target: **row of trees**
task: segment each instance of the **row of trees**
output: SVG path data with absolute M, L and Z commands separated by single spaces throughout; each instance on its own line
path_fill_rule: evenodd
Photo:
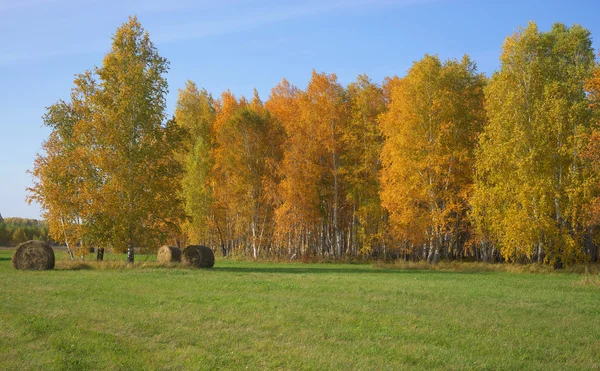
M 216 99 L 191 81 L 180 91 L 173 120 L 164 115 L 167 61 L 160 57 L 135 17 L 118 29 L 102 67 L 77 77 L 70 102 L 60 102 L 49 108 L 44 122 L 54 129 L 34 167 L 35 186 L 31 190 L 31 199 L 42 203 L 52 236 L 70 244 L 108 246 L 118 251 L 135 246 L 157 246 L 170 237 L 180 244 L 203 243 L 220 249 L 223 255 L 348 257 L 355 256 L 437 260 L 454 259 L 541 261 L 557 264 L 599 259 L 595 240 L 599 218 L 600 131 L 597 125 L 600 113 L 600 78 L 588 30 L 556 24 L 549 32 L 540 32 L 533 23 L 506 39 L 501 57 L 501 68 L 489 79 L 477 72 L 475 64 L 467 55 L 461 60 L 440 61 L 438 57 L 428 55 L 413 65 L 404 78 L 386 78 L 381 86 L 362 76 L 347 86 L 340 85 L 335 74 L 314 73 L 305 91 L 282 80 L 263 104 L 256 90 L 252 99 L 238 98 L 228 91 Z
M 34 239 L 48 241 L 49 239 L 49 233 L 47 224 L 45 222 L 33 219 L 11 217 L 3 218 L 0 213 L 0 246 L 15 246 L 22 242 Z

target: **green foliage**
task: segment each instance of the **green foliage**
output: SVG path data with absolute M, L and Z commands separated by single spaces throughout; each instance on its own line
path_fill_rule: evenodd
M 187 81 L 185 89 L 179 91 L 175 115 L 177 124 L 188 132 L 188 137 L 183 141 L 181 149 L 178 154 L 179 158 L 185 169 L 182 184 L 183 198 L 185 202 L 185 211 L 189 218 L 184 228 L 191 242 L 198 243 L 205 240 L 209 234 L 210 222 L 212 213 L 213 195 L 211 184 L 211 172 L 214 165 L 214 123 L 216 115 L 212 96 L 204 89 L 199 90 L 193 82 Z
M 18 244 L 12 238 L 19 229 L 24 233 L 25 237 L 24 238 L 20 231 L 18 240 L 21 242 L 33 239 L 52 242 L 48 235 L 48 226 L 46 222 L 32 219 L 13 217 L 2 218 L 0 222 L 0 246 L 9 246 Z
M 17 245 L 21 243 L 25 242 L 29 239 L 28 238 L 23 228 L 18 228 L 13 232 L 12 241 L 13 245 Z
M 12 233 L 11 233 L 3 222 L 0 222 L 0 246 L 7 246 L 10 244 L 12 237 Z

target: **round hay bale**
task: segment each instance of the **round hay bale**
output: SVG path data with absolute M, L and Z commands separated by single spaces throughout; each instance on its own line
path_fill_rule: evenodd
M 168 246 L 166 245 L 159 248 L 157 256 L 157 261 L 161 263 L 181 262 L 181 249 L 176 246 Z
M 215 259 L 213 251 L 208 247 L 200 245 L 190 245 L 185 248 L 182 252 L 182 260 L 183 264 L 188 265 L 199 268 L 213 268 Z
M 17 269 L 22 270 L 49 270 L 54 269 L 55 263 L 55 255 L 53 249 L 47 244 L 42 241 L 31 240 L 18 245 L 12 257 L 13 266 Z

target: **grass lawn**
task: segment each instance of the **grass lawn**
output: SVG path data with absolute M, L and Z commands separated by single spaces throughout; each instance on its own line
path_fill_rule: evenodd
M 581 284 L 581 274 L 537 274 L 494 272 L 449 272 L 376 268 L 368 265 L 314 264 L 269 264 L 218 260 L 211 270 L 136 267 L 131 269 L 16 271 L 10 261 L 12 250 L 0 250 L 0 369 L 319 369 L 595 369 L 600 368 L 600 287 Z M 153 259 L 138 255 L 135 260 Z

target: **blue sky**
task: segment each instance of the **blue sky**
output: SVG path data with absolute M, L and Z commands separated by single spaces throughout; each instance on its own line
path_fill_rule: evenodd
M 170 60 L 168 110 L 173 112 L 178 91 L 189 78 L 217 97 L 227 88 L 237 95 L 251 96 L 253 88 L 257 88 L 263 100 L 267 99 L 271 88 L 284 77 L 302 89 L 306 86 L 312 70 L 337 74 L 341 83 L 346 84 L 365 72 L 376 82 L 381 82 L 386 76 L 403 75 L 413 62 L 427 53 L 439 55 L 442 59 L 455 58 L 468 54 L 476 61 L 480 71 L 489 75 L 499 66 L 498 59 L 504 38 L 532 19 L 545 31 L 555 22 L 583 25 L 600 39 L 600 1 L 430 0 L 311 0 L 307 1 L 191 0 L 0 0 L 0 213 L 4 216 L 40 218 L 39 205 L 27 205 L 25 188 L 31 185 L 31 177 L 26 173 L 48 132 L 41 119 L 47 105 L 68 97 L 74 75 L 100 64 L 104 55 L 109 49 L 113 32 L 131 15 L 136 14 L 163 56 Z M 600 45 L 594 41 L 594 47 L 597 51 Z

